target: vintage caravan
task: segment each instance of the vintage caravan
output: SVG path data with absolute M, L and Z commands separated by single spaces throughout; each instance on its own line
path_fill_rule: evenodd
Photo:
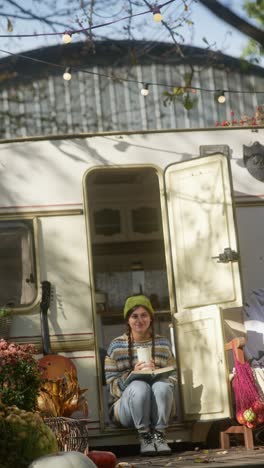
M 168 439 L 175 441 L 197 441 L 205 439 L 209 422 L 230 416 L 230 391 L 223 342 L 244 332 L 241 308 L 246 297 L 255 288 L 263 287 L 264 267 L 263 241 L 264 227 L 264 185 L 263 164 L 264 127 L 244 128 L 237 127 L 202 130 L 162 131 L 127 133 L 84 134 L 51 138 L 28 138 L 1 142 L 0 151 L 1 181 L 0 185 L 1 285 L 1 303 L 12 307 L 11 339 L 20 343 L 35 343 L 42 353 L 42 344 L 39 308 L 41 297 L 41 281 L 51 281 L 52 295 L 48 316 L 52 351 L 70 357 L 77 366 L 80 386 L 87 389 L 89 440 L 91 446 L 105 446 L 135 443 L 134 431 L 113 427 L 109 421 L 106 408 L 107 390 L 104 384 L 101 357 L 112 338 L 123 332 L 122 306 L 127 295 L 142 291 L 150 297 L 155 308 L 157 331 L 171 338 L 178 363 L 179 375 L 175 397 L 177 410 L 173 418 Z

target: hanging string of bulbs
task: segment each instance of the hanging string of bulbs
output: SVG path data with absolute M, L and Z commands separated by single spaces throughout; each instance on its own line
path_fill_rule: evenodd
M 92 30 L 97 29 L 117 23 L 125 20 L 144 15 L 152 13 L 154 22 L 160 22 L 164 19 L 161 13 L 162 8 L 176 1 L 177 0 L 168 0 L 160 5 L 153 5 L 147 10 L 122 17 L 102 24 L 92 25 L 87 28 L 75 29 L 70 28 L 63 32 L 33 33 L 35 34 L 0 34 L 0 38 L 22 38 L 31 37 L 54 36 L 62 36 L 63 43 L 67 44 L 72 41 L 72 36 L 78 34 L 88 32 Z
M 161 8 L 171 3 L 176 0 L 170 0 L 165 3 L 159 6 L 155 6 L 150 10 L 139 13 L 121 18 L 104 24 L 100 25 L 91 26 L 90 28 L 80 29 L 82 30 L 73 31 L 69 30 L 64 32 L 62 38 L 64 43 L 67 44 L 71 42 L 72 40 L 72 35 L 78 33 L 85 32 L 92 29 L 98 28 L 116 23 L 117 22 L 137 16 L 146 14 L 152 12 L 153 16 L 153 20 L 156 22 L 161 22 L 163 19 L 161 12 Z
M 213 93 L 216 101 L 220 104 L 224 104 L 226 101 L 226 94 L 264 94 L 264 90 L 260 91 L 255 90 L 219 89 L 213 89 L 204 87 L 192 86 L 187 86 L 179 84 L 175 84 L 158 82 L 146 82 L 134 79 L 124 78 L 118 77 L 118 82 L 126 82 L 135 83 L 141 86 L 140 93 L 145 99 L 149 94 L 151 86 L 156 86 L 166 88 L 181 90 L 186 93 L 192 92 L 194 95 L 199 91 Z M 1 49 L 0 52 L 13 56 L 17 56 L 26 60 L 44 64 L 54 68 L 64 70 L 62 76 L 65 81 L 68 82 L 72 79 L 72 72 L 81 72 L 87 74 L 106 78 L 109 80 L 115 81 L 114 76 L 85 69 L 81 67 L 73 66 L 67 66 L 66 68 L 62 65 L 40 59 L 34 58 L 22 53 L 14 53 Z
M 99 28 L 119 22 L 133 17 L 152 13 L 154 22 L 161 22 L 163 19 L 161 12 L 161 8 L 175 1 L 176 0 L 169 0 L 159 5 L 155 5 L 149 8 L 149 10 L 127 16 L 102 24 L 94 25 L 90 27 L 76 30 L 71 29 L 63 32 L 44 33 L 8 35 L 0 35 L 0 38 L 9 37 L 17 37 L 15 38 L 42 36 L 58 35 L 62 35 L 63 43 L 67 44 L 71 42 L 73 35 L 89 31 L 92 29 Z M 149 94 L 149 86 L 161 86 L 167 88 L 180 89 L 184 92 L 188 93 L 189 92 L 195 93 L 199 91 L 214 93 L 215 100 L 220 104 L 224 104 L 226 100 L 226 93 L 253 94 L 262 94 L 264 91 L 248 90 L 220 89 L 210 89 L 202 87 L 186 86 L 164 83 L 144 82 L 136 80 L 118 77 L 118 82 L 133 82 L 142 85 L 140 92 L 145 99 Z M 70 81 L 72 78 L 72 70 L 102 77 L 113 80 L 113 76 L 110 76 L 104 73 L 94 72 L 78 67 L 67 66 L 62 76 L 65 81 Z M 61 64 L 56 64 L 43 60 L 30 57 L 24 54 L 14 53 L 0 49 L 0 52 L 10 55 L 20 57 L 30 61 L 42 63 L 57 68 L 64 68 Z

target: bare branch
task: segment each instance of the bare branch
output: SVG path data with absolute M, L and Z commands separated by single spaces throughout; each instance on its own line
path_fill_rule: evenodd
M 184 55 L 175 37 L 175 34 L 172 29 L 168 24 L 166 21 L 162 20 L 162 23 L 167 30 L 168 30 L 175 45 L 177 50 L 177 53 L 182 57 L 184 57 Z M 153 6 L 146 0 L 143 0 L 143 1 L 146 5 L 147 6 L 152 10 Z
M 3 12 L 0 13 L 0 17 L 16 18 L 19 19 L 28 21 L 32 20 L 34 21 L 38 21 L 52 27 L 54 31 L 55 30 L 55 26 L 65 27 L 64 28 L 68 27 L 68 24 L 55 20 L 49 18 L 61 16 L 63 14 L 54 11 L 52 15 L 42 16 L 37 15 L 33 13 L 30 9 L 26 9 L 13 0 L 7 0 L 8 4 L 18 9 L 18 12 L 11 12 L 7 13 Z M 64 14 L 68 13 L 66 10 Z

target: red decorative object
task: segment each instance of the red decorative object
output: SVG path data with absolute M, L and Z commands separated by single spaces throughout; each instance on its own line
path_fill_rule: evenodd
M 238 126 L 255 126 L 264 125 L 264 110 L 263 106 L 257 106 L 256 108 L 255 115 L 251 116 L 244 114 L 238 119 L 235 118 L 234 111 L 231 111 L 230 114 L 231 118 L 228 120 L 224 120 L 221 122 L 217 122 L 216 121 L 215 126 L 219 127 L 219 126 L 223 127 Z
M 106 451 L 100 451 L 92 450 L 94 451 L 90 451 L 87 455 L 95 464 L 98 468 L 115 468 L 115 467 L 117 463 L 117 459 L 114 453 Z
M 253 403 L 251 406 L 252 410 L 257 414 L 263 413 L 264 415 L 264 403 L 261 401 L 258 400 L 254 402 Z
M 257 425 L 260 425 L 264 423 L 264 413 L 259 413 L 261 414 L 257 414 L 257 418 L 256 422 L 257 420 Z
M 233 353 L 235 365 L 235 375 L 233 380 L 233 384 L 236 406 L 236 418 L 239 423 L 252 429 L 257 426 L 260 422 L 264 413 L 263 409 L 264 405 L 257 388 L 252 370 L 248 362 L 240 362 L 238 361 L 233 347 Z

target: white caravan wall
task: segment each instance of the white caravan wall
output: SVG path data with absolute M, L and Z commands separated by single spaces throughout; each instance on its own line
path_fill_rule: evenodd
M 204 145 L 229 145 L 231 153 L 231 163 L 236 200 L 240 203 L 253 197 L 260 201 L 264 196 L 264 185 L 249 174 L 243 163 L 243 145 L 249 146 L 257 141 L 264 145 L 264 129 L 221 128 L 217 129 L 197 131 L 189 130 L 183 131 L 122 135 L 101 135 L 84 138 L 8 143 L 0 144 L 1 199 L 0 206 L 0 212 L 46 210 L 83 207 L 82 186 L 82 179 L 85 172 L 88 168 L 97 165 L 106 165 L 149 164 L 158 166 L 162 169 L 172 162 L 183 161 L 199 156 L 199 146 Z M 257 255 L 261 256 L 262 246 L 261 239 L 247 228 L 249 208 L 240 207 L 238 216 L 240 244 L 243 268 L 243 277 L 245 289 L 248 293 L 253 287 L 261 287 L 264 275 L 263 263 Z M 260 232 L 264 231 L 260 219 L 264 218 L 261 207 L 256 211 L 252 210 L 250 225 L 258 224 Z M 249 255 L 249 248 L 254 250 L 253 256 Z M 258 258 L 256 270 L 256 258 Z M 250 238 L 248 243 L 248 234 Z
M 1 197 L 0 212 L 8 208 L 17 207 L 26 209 L 51 208 L 82 205 L 82 177 L 87 169 L 95 165 L 122 164 L 152 164 L 163 168 L 172 162 L 183 161 L 199 156 L 199 145 L 229 145 L 231 150 L 231 161 L 236 195 L 240 198 L 246 194 L 257 195 L 264 194 L 263 183 L 256 180 L 248 173 L 243 164 L 243 144 L 250 145 L 257 141 L 264 144 L 264 130 L 260 129 L 257 134 L 248 129 L 238 128 L 226 130 L 172 132 L 126 135 L 114 135 L 96 136 L 87 138 L 10 143 L 0 145 Z
M 40 222 L 40 247 L 42 247 L 40 268 L 44 279 L 48 278 L 55 290 L 54 297 L 50 307 L 49 322 L 51 334 L 62 336 L 67 343 L 73 341 L 78 348 L 78 340 L 85 351 L 63 354 L 72 359 L 77 368 L 80 388 L 88 388 L 86 396 L 88 402 L 90 423 L 98 422 L 98 398 L 94 343 L 94 336 L 91 297 L 91 286 L 89 280 L 85 221 L 83 216 L 68 216 L 64 217 L 43 217 Z

